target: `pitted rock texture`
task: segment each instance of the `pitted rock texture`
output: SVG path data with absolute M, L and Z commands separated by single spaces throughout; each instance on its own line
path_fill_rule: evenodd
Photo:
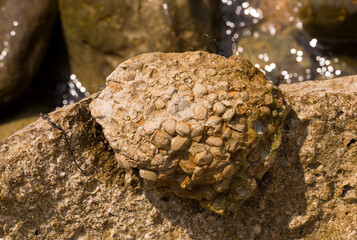
M 40 119 L 0 143 L 0 238 L 7 239 L 145 239 L 221 240 L 280 239 L 329 240 L 338 239 L 355 240 L 357 236 L 357 125 L 357 75 L 324 81 L 308 82 L 280 86 L 292 109 L 286 118 L 283 129 L 282 143 L 274 165 L 262 178 L 253 196 L 245 201 L 241 208 L 236 208 L 222 216 L 198 206 L 196 201 L 170 194 L 159 194 L 151 189 L 150 184 L 142 183 L 136 172 L 118 167 L 99 125 L 95 123 L 88 108 L 93 97 L 57 110 L 50 114 L 51 120 L 62 127 L 66 132 L 78 164 L 87 171 L 99 166 L 104 158 L 112 156 L 99 171 L 90 176 L 84 176 L 74 164 L 60 131 L 52 127 L 47 121 Z
M 272 165 L 281 140 L 281 131 L 286 107 L 280 90 L 265 79 L 263 74 L 248 61 L 238 56 L 233 56 L 227 59 L 221 56 L 204 52 L 188 52 L 186 53 L 157 53 L 140 55 L 121 64 L 107 79 L 107 86 L 90 105 L 92 115 L 102 127 L 105 135 L 116 154 L 116 159 L 121 166 L 128 168 L 138 168 L 141 177 L 152 182 L 161 190 L 174 192 L 178 195 L 199 200 L 201 205 L 209 208 L 218 213 L 223 213 L 230 205 L 250 197 L 256 186 L 256 179 L 260 179 Z

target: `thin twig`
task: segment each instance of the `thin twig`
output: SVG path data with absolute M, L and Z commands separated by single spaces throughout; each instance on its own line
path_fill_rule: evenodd
M 103 167 L 106 162 L 110 159 L 110 156 L 99 166 L 91 172 L 87 173 L 80 167 L 76 160 L 74 156 L 74 154 L 69 142 L 67 133 L 65 131 L 60 125 L 56 123 L 51 120 L 48 114 L 42 114 L 41 112 L 40 116 L 45 120 L 50 123 L 51 126 L 61 131 L 63 137 L 66 143 L 68 149 L 70 153 L 72 160 L 84 176 L 89 176 L 93 174 L 98 170 Z
M 190 47 L 192 51 L 195 51 L 193 47 L 193 41 L 195 37 L 201 34 L 210 39 L 213 43 L 216 49 L 216 54 L 222 55 L 222 56 L 224 55 L 224 51 L 223 49 L 217 40 L 208 34 L 203 32 L 197 32 L 192 36 L 191 41 Z M 212 45 L 212 43 L 211 43 L 206 46 L 206 51 L 209 52 L 208 47 Z

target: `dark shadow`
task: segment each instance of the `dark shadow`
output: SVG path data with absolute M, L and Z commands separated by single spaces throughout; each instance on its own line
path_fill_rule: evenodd
M 67 83 L 70 75 L 70 69 L 68 56 L 60 21 L 59 12 L 50 40 L 47 52 L 39 70 L 31 84 L 26 90 L 21 97 L 1 109 L 0 118 L 0 125 L 17 119 L 30 117 L 38 114 L 53 111 L 58 106 L 62 105 L 62 95 L 68 91 Z
M 307 135 L 307 129 L 303 122 L 299 119 L 294 111 L 291 111 L 287 117 L 284 127 L 281 148 L 274 166 L 267 172 L 259 183 L 258 189 L 253 196 L 249 199 L 239 208 L 228 213 L 224 216 L 220 216 L 212 212 L 201 208 L 195 200 L 184 199 L 171 194 L 164 195 L 157 192 L 144 183 L 144 191 L 147 198 L 173 226 L 177 225 L 185 229 L 188 235 L 193 239 L 297 239 L 305 236 L 313 230 L 314 224 L 310 222 L 311 230 L 308 226 L 292 227 L 289 228 L 289 224 L 294 217 L 306 214 L 307 203 L 305 197 L 306 187 L 304 179 L 304 173 L 299 156 L 299 152 Z

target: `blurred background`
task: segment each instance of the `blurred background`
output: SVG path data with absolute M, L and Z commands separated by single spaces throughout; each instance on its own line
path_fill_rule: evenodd
M 38 113 L 47 113 L 59 107 L 70 104 L 105 87 L 105 78 L 123 61 L 144 52 L 184 52 L 193 49 L 220 53 L 227 57 L 238 54 L 248 59 L 265 73 L 268 79 L 277 84 L 331 78 L 356 74 L 357 68 L 357 0 L 178 0 L 4 0 L 0 0 L 0 141 L 38 118 Z M 217 40 L 219 46 L 214 42 L 213 38 Z

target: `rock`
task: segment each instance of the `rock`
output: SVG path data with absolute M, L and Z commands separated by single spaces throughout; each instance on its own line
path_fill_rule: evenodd
M 4 0 L 0 2 L 0 95 L 0 108 L 19 96 L 29 85 L 40 66 L 45 55 L 57 14 L 57 4 L 55 0 L 14 1 L 10 0 Z
M 60 0 L 59 4 L 62 23 L 69 51 L 72 70 L 90 93 L 97 91 L 98 87 L 105 85 L 105 79 L 122 61 L 135 56 L 141 53 L 158 51 L 162 52 L 185 51 L 190 50 L 190 42 L 196 33 L 202 32 L 213 35 L 213 22 L 215 17 L 216 1 L 208 0 L 199 0 L 195 1 L 185 0 L 180 1 L 168 0 L 158 0 L 144 1 L 138 0 L 124 1 L 108 0 L 103 2 L 86 0 L 82 1 Z M 194 37 L 194 48 L 199 49 L 206 46 L 208 41 L 204 38 Z
M 119 163 L 126 161 L 123 165 L 135 167 L 140 170 L 151 171 L 161 176 L 155 183 L 159 189 L 170 190 L 178 195 L 199 200 L 201 204 L 221 214 L 225 213 L 228 208 L 235 200 L 235 190 L 223 192 L 221 187 L 217 193 L 214 189 L 216 184 L 222 185 L 223 179 L 228 186 L 238 180 L 235 187 L 245 187 L 249 189 L 244 197 L 248 198 L 255 188 L 254 182 L 262 176 L 273 163 L 277 149 L 280 144 L 281 129 L 284 117 L 285 107 L 281 93 L 278 88 L 266 81 L 262 73 L 246 60 L 236 56 L 227 59 L 219 55 L 202 52 L 187 52 L 185 53 L 161 53 L 143 54 L 122 63 L 108 78 L 107 86 L 101 93 L 98 98 L 91 103 L 92 115 L 103 128 L 106 136 L 115 152 Z M 154 155 L 166 156 L 166 160 L 161 165 L 151 164 L 151 159 L 147 161 L 131 150 L 142 147 L 142 152 L 149 152 L 144 147 L 145 143 L 148 147 L 155 146 Z M 240 129 L 243 141 L 233 150 L 223 139 L 226 135 L 226 129 Z M 212 105 L 216 106 L 221 101 L 233 113 L 231 118 L 220 118 Z M 195 154 L 208 149 L 214 160 L 192 160 Z M 145 106 L 136 110 L 133 114 L 138 117 L 133 119 L 127 116 L 128 109 L 121 106 L 132 106 L 130 109 L 145 102 Z M 269 107 L 264 105 L 266 94 L 274 96 L 273 103 Z M 235 116 L 236 106 L 244 105 L 246 111 L 239 116 Z M 220 98 L 211 104 L 207 96 L 216 92 Z M 170 100 L 162 97 L 167 89 L 174 89 Z M 159 100 L 166 101 L 166 106 L 158 109 L 155 104 Z M 118 139 L 125 141 L 127 148 L 118 147 L 116 143 Z M 257 146 L 269 152 L 262 159 Z M 123 97 L 118 105 L 114 98 L 119 94 Z M 202 162 L 210 162 L 203 170 L 200 166 Z M 141 70 L 132 70 L 130 66 L 141 66 Z M 156 126 L 150 132 L 144 126 Z M 201 132 L 194 124 L 204 126 Z M 249 97 L 242 98 L 242 92 L 247 93 Z M 131 139 L 141 138 L 139 144 Z M 135 78 L 125 79 L 129 75 L 135 75 Z M 275 118 L 270 114 L 270 110 L 276 113 Z M 214 70 L 214 75 L 204 69 Z M 118 121 L 121 125 L 109 124 Z M 255 173 L 247 176 L 246 171 Z M 169 134 L 173 136 L 170 143 Z M 143 125 L 146 132 L 141 131 Z M 274 131 L 266 131 L 269 127 Z M 231 165 L 230 171 L 225 169 Z M 247 161 L 254 162 L 251 166 Z M 234 133 L 230 138 L 235 139 Z M 175 131 L 171 130 L 175 124 Z M 249 154 L 253 151 L 258 154 Z M 251 171 L 247 168 L 256 169 Z
M 312 36 L 326 40 L 327 37 L 331 40 L 344 41 L 342 42 L 353 41 L 357 36 L 357 29 L 355 24 L 354 24 L 357 17 L 357 5 L 355 2 L 348 0 L 342 0 L 338 1 L 330 0 L 312 0 L 314 1 L 307 0 L 303 0 L 301 9 L 299 11 L 299 15 L 304 23 L 304 27 Z
M 62 108 L 50 114 L 51 120 L 61 126 L 69 136 L 69 142 L 78 163 L 88 171 L 95 169 L 109 157 L 108 161 L 96 172 L 88 177 L 83 175 L 73 161 L 62 134 L 47 121 L 40 119 L 0 143 L 0 238 L 87 239 L 136 239 L 140 238 L 157 239 L 299 239 L 356 239 L 357 213 L 356 179 L 357 149 L 356 110 L 357 75 L 338 79 L 284 85 L 280 86 L 292 108 L 286 119 L 282 139 L 282 144 L 275 163 L 258 184 L 258 191 L 239 208 L 233 209 L 230 214 L 220 216 L 210 211 L 204 210 L 187 199 L 178 197 L 172 194 L 159 194 L 151 189 L 151 185 L 139 180 L 139 173 L 119 168 L 99 126 L 93 121 L 88 108 L 93 96 L 73 105 Z M 244 197 L 246 189 L 240 188 L 236 191 Z M 225 189 L 226 185 L 222 182 L 215 190 Z

